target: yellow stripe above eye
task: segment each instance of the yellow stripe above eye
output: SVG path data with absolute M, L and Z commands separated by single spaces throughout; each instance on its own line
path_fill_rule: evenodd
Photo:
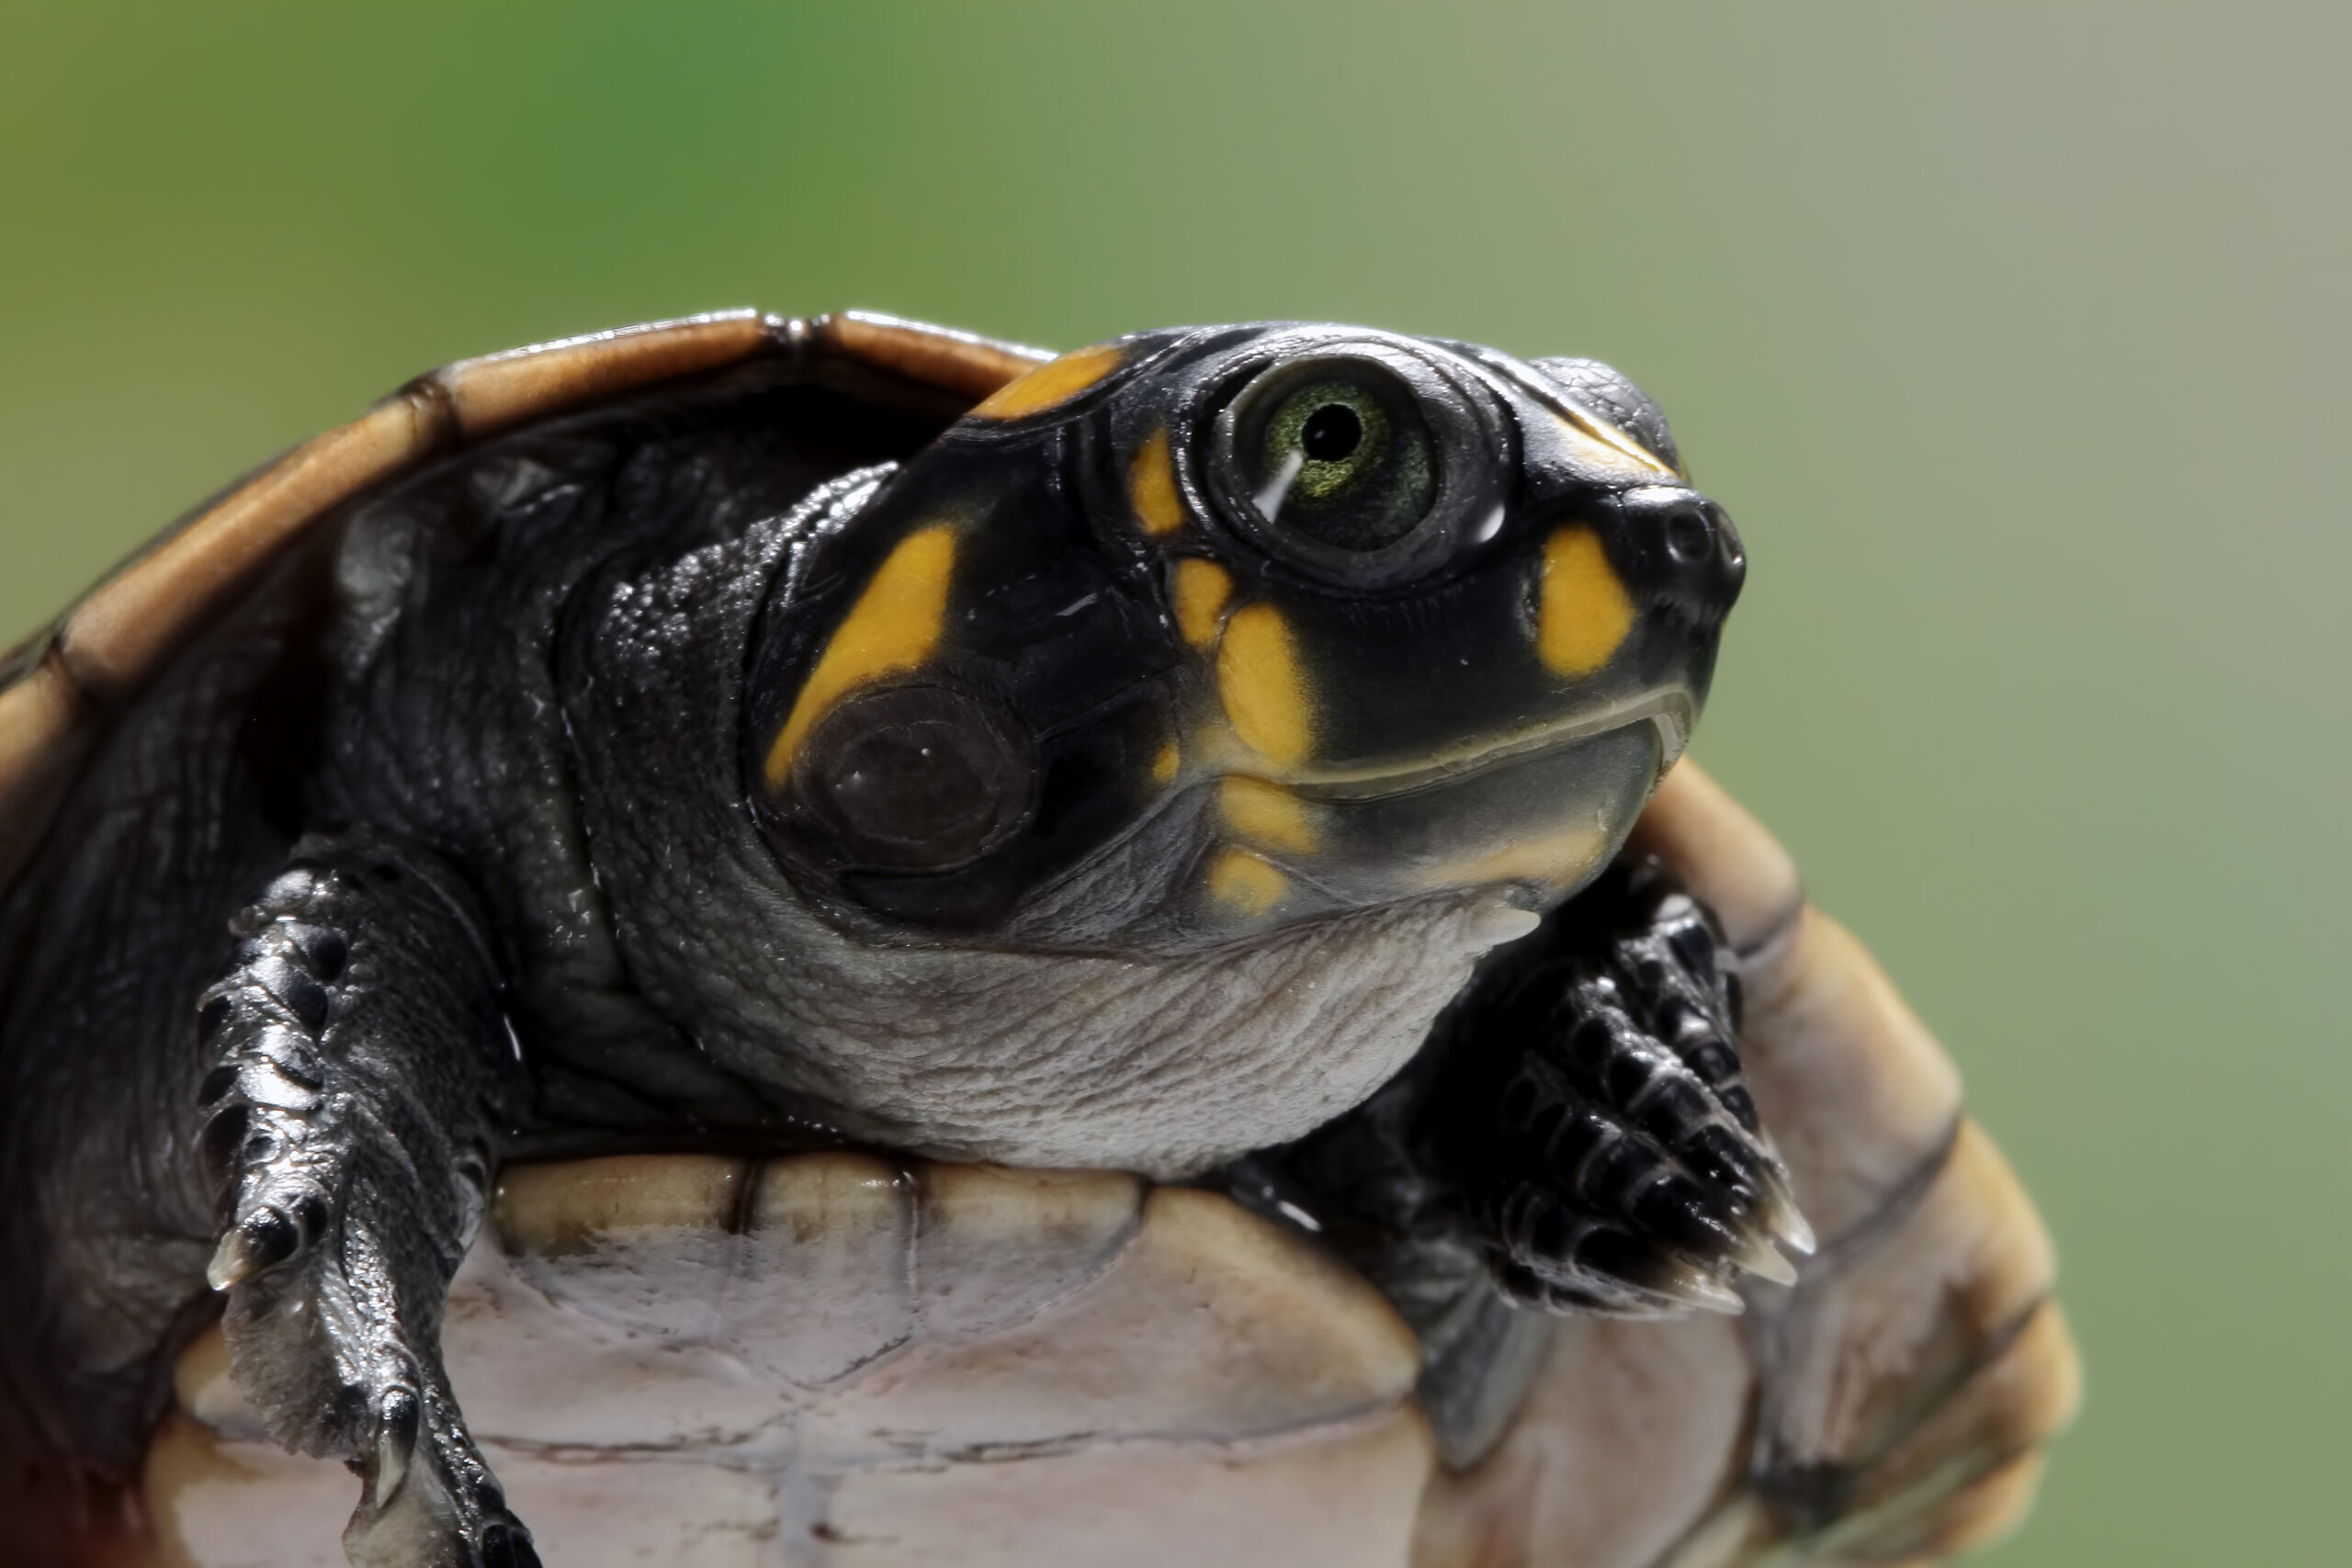
M 1130 470 L 1130 501 L 1139 525 L 1146 536 L 1161 536 L 1178 530 L 1184 519 L 1181 499 L 1176 486 L 1169 434 L 1164 426 L 1152 434 L 1136 454 Z
M 1575 676 L 1591 673 L 1607 664 L 1634 626 L 1635 608 L 1610 563 L 1599 536 L 1589 527 L 1579 525 L 1555 530 L 1545 542 L 1542 561 L 1538 624 L 1538 652 L 1544 665 L 1556 674 Z
M 1080 393 L 1107 377 L 1120 363 L 1124 351 L 1118 344 L 1103 344 L 1069 353 L 1005 385 L 971 410 L 972 416 L 1008 421 L 1046 411 Z
M 954 526 L 938 523 L 910 533 L 886 558 L 817 660 L 766 757 L 763 776 L 771 790 L 782 788 L 808 731 L 844 694 L 876 678 L 919 667 L 929 658 L 942 636 L 956 548 Z
M 1261 602 L 1238 609 L 1228 620 L 1216 661 L 1218 690 L 1227 717 L 1241 740 L 1276 763 L 1295 764 L 1307 759 L 1313 740 L 1313 703 L 1285 621 L 1273 605 Z

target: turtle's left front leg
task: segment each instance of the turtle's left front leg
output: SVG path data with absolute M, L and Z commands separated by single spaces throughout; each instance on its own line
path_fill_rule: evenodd
M 306 838 L 286 871 L 239 919 L 236 966 L 203 998 L 199 1019 L 218 1058 L 200 1092 L 211 1111 L 202 1145 L 220 1197 L 223 1229 L 208 1277 L 228 1298 L 224 1327 L 236 1380 L 288 1448 L 345 1458 L 366 1484 L 344 1540 L 353 1562 L 393 1568 L 503 1568 L 537 1562 L 529 1540 L 468 1433 L 449 1387 L 437 1342 L 447 1287 L 481 1219 L 492 1160 L 492 1143 L 521 1069 L 499 1006 L 499 979 L 464 887 L 450 870 L 416 847 L 349 834 Z
M 1740 1311 L 1735 1286 L 1747 1272 L 1784 1283 L 1795 1277 L 1780 1247 L 1807 1252 L 1813 1240 L 1790 1198 L 1785 1170 L 1759 1124 L 1738 1061 L 1738 963 L 1710 914 L 1654 863 L 1623 858 L 1532 934 L 1491 956 L 1408 1069 L 1368 1103 L 1297 1144 L 1246 1160 L 1235 1172 L 1238 1197 L 1305 1212 L 1390 1292 L 1460 1293 L 1464 1257 L 1480 1257 L 1505 1297 L 1521 1305 L 1632 1316 L 1672 1316 L 1697 1309 Z

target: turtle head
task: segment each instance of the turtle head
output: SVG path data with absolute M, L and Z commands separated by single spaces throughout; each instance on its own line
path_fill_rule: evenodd
M 808 538 L 771 609 L 754 656 L 745 759 L 755 811 L 795 881 L 844 923 L 1014 946 L 1152 952 L 1215 945 L 1299 921 L 1434 893 L 1501 886 L 1530 908 L 1563 899 L 1605 865 L 1691 730 L 1744 570 L 1741 544 L 1723 511 L 1688 485 L 1662 416 L 1631 382 L 1589 360 L 1521 361 L 1472 345 L 1334 326 L 1273 324 L 1149 333 L 1064 355 L 989 397 L 839 524 Z

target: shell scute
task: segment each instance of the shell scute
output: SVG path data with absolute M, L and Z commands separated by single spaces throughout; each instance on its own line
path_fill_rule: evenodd
M 1036 364 L 1039 352 L 944 328 L 855 312 L 797 321 L 743 309 L 654 322 L 461 360 L 418 378 L 350 423 L 320 434 L 268 464 L 149 543 L 74 604 L 52 631 L 37 634 L 0 660 L 0 887 L 20 872 L 81 761 L 76 740 L 96 716 L 134 699 L 162 665 L 263 576 L 264 570 L 321 517 L 364 491 L 458 447 L 525 423 L 635 389 L 713 370 L 765 353 L 852 361 L 969 400 L 983 396 Z
M 443 1341 L 466 1409 L 516 1505 L 532 1510 L 549 1561 L 771 1563 L 778 1533 L 797 1543 L 786 1559 L 849 1562 L 1388 1562 L 1403 1568 L 1416 1508 L 1435 1460 L 1428 1429 L 1409 1398 L 1419 1359 L 1410 1332 L 1370 1285 L 1301 1238 L 1204 1191 L 1145 1188 L 1128 1176 L 886 1164 L 851 1152 L 755 1161 L 645 1155 L 514 1168 L 503 1179 L 495 1213 L 453 1288 Z M 145 1495 L 170 1561 L 204 1565 L 249 1560 L 240 1521 L 267 1517 L 286 1563 L 334 1562 L 342 1467 L 278 1453 L 233 1388 L 214 1330 L 181 1357 L 175 1414 L 150 1453 Z M 992 1323 L 961 1304 L 939 1316 L 909 1307 L 943 1299 L 923 1285 L 925 1235 L 951 1236 L 934 1268 L 986 1242 L 1001 1253 Z M 818 1339 L 889 1342 L 820 1386 L 800 1363 L 809 1292 L 826 1296 Z
M 877 313 L 854 310 L 814 318 L 808 325 L 812 340 L 879 368 L 979 400 L 1054 357 L 1051 352 Z

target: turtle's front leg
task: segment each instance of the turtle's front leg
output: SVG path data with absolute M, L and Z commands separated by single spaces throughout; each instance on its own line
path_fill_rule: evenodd
M 465 1427 L 442 1364 L 438 1338 L 447 1290 L 482 1215 L 491 1166 L 490 1138 L 520 1071 L 498 1004 L 498 977 L 461 884 L 427 853 L 363 836 L 311 837 L 298 846 L 290 866 L 239 919 L 236 967 L 204 996 L 199 1019 L 218 1058 L 200 1092 L 211 1111 L 202 1141 L 225 1224 L 208 1277 L 228 1298 L 224 1326 L 235 1378 L 285 1446 L 345 1458 L 364 1480 L 363 1496 L 344 1536 L 352 1562 L 391 1568 L 505 1568 L 537 1559 Z
M 1743 1271 L 1788 1284 L 1795 1272 L 1780 1247 L 1809 1253 L 1814 1239 L 1791 1198 L 1785 1168 L 1758 1122 L 1737 1054 L 1740 1000 L 1737 960 L 1713 917 L 1655 862 L 1624 858 L 1523 942 L 1497 955 L 1433 1034 L 1434 1073 L 1415 1129 L 1419 1154 L 1450 1179 L 1487 1248 L 1504 1293 L 1523 1304 L 1641 1316 L 1669 1315 L 1692 1306 L 1738 1311 L 1732 1287 Z
M 1673 1316 L 1696 1309 L 1741 1310 L 1734 1286 L 1744 1272 L 1787 1283 L 1795 1273 L 1780 1248 L 1809 1252 L 1813 1239 L 1790 1197 L 1785 1169 L 1758 1124 L 1736 1051 L 1739 1003 L 1736 959 L 1709 914 L 1653 862 L 1623 859 L 1526 939 L 1493 954 L 1407 1070 L 1364 1106 L 1296 1144 L 1253 1157 L 1235 1168 L 1236 1195 L 1276 1211 L 1305 1212 L 1392 1294 L 1458 1300 L 1478 1256 L 1505 1296 L 1520 1305 L 1631 1316 Z

